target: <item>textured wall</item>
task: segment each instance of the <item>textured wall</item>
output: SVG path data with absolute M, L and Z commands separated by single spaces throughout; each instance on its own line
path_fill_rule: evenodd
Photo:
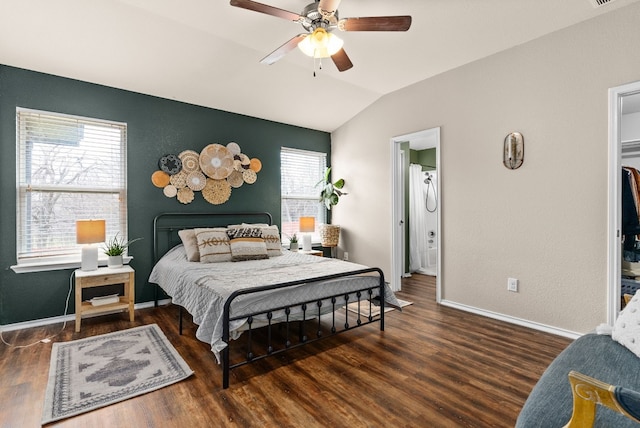
M 345 227 L 343 246 L 353 260 L 379 266 L 391 273 L 391 180 L 390 141 L 392 137 L 441 126 L 442 244 L 443 269 L 442 282 L 443 298 L 453 302 L 574 332 L 586 332 L 607 319 L 607 252 L 608 88 L 640 79 L 640 24 L 640 4 L 635 4 L 426 80 L 384 97 L 331 135 L 334 173 L 345 178 L 351 193 L 334 211 L 334 221 Z M 521 131 L 525 138 L 525 165 L 512 172 L 502 165 L 502 139 L 511 131 Z M 507 277 L 520 279 L 520 293 L 506 292 Z

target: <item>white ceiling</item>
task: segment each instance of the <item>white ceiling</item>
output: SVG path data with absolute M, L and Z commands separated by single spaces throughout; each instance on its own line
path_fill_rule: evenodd
M 324 131 L 333 131 L 385 94 L 465 64 L 640 0 L 616 0 L 596 9 L 590 0 L 343 0 L 339 9 L 340 17 L 411 15 L 414 21 L 409 32 L 338 32 L 345 42 L 344 48 L 355 65 L 351 70 L 340 73 L 329 59 L 322 62 L 323 69 L 313 78 L 313 61 L 296 49 L 274 65 L 262 65 L 258 61 L 303 29 L 300 25 L 267 15 L 230 6 L 228 0 L 0 0 L 0 63 L 271 120 Z M 299 13 L 311 0 L 260 0 L 266 4 Z

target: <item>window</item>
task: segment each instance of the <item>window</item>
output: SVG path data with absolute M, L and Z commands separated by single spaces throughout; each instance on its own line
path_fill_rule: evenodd
M 326 167 L 326 153 L 294 149 L 282 147 L 281 154 L 281 229 L 284 240 L 287 241 L 289 236 L 299 231 L 299 218 L 306 216 L 315 217 L 316 230 L 313 237 L 313 242 L 319 242 L 318 225 L 326 222 L 326 208 L 319 201 L 320 188 L 316 186 L 323 178 Z
M 76 242 L 75 222 L 79 219 L 105 219 L 107 239 L 117 233 L 126 239 L 126 124 L 18 108 L 16 115 L 17 165 L 17 264 L 54 264 L 80 255 L 80 247 Z

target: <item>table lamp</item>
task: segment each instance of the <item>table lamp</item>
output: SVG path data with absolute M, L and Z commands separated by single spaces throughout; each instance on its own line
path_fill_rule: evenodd
M 81 263 L 81 271 L 87 271 L 96 270 L 98 267 L 98 247 L 91 244 L 93 244 L 105 241 L 105 220 L 76 220 L 76 228 L 77 244 L 85 244 L 82 248 Z
M 311 251 L 311 233 L 315 231 L 315 217 L 299 217 L 299 226 L 302 237 L 303 246 L 302 251 Z

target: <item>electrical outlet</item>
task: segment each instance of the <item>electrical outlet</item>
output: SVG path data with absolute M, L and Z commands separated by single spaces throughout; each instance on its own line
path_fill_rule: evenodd
M 343 254 L 343 259 L 346 261 L 350 260 L 349 259 L 349 253 L 345 251 Z
M 518 279 L 512 278 L 508 278 L 508 291 L 514 292 L 518 292 Z

